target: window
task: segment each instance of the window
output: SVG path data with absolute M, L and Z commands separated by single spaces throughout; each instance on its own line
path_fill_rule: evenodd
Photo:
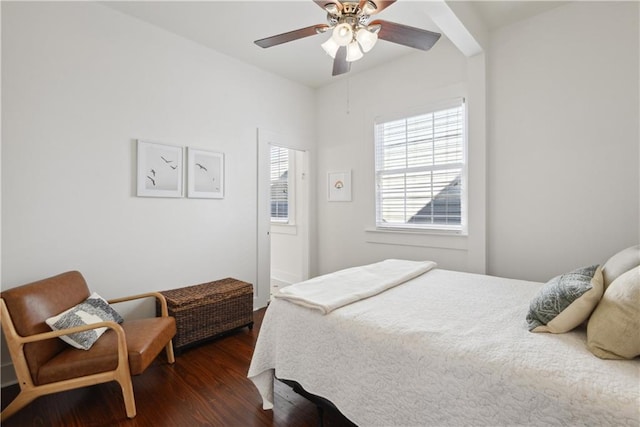
M 289 151 L 288 149 L 272 145 L 270 149 L 270 186 L 271 220 L 275 222 L 288 222 L 289 218 Z
M 465 223 L 463 204 L 463 191 L 465 167 L 465 117 L 464 100 L 460 99 L 424 114 L 375 123 L 376 204 L 376 227 L 383 228 L 428 229 L 462 231 Z

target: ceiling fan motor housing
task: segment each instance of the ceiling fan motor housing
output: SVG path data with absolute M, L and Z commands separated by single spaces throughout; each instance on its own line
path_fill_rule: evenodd
M 343 2 L 342 5 L 343 6 L 342 10 L 342 14 L 350 14 L 355 15 L 359 13 L 360 11 L 359 3 L 353 2 L 355 3 L 349 2 Z
M 359 2 L 343 2 L 341 9 L 336 8 L 334 3 L 330 3 L 326 6 L 327 14 L 327 20 L 330 26 L 334 26 L 345 21 L 355 27 L 356 25 L 363 26 L 367 26 L 370 19 L 369 15 L 363 12 L 363 8 L 360 8 Z M 373 5 L 368 9 L 375 10 L 375 5 Z M 369 4 L 370 2 L 365 3 Z

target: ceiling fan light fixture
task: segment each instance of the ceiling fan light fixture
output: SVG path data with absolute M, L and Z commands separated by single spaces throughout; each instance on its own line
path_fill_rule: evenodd
M 334 29 L 332 35 L 333 40 L 340 46 L 346 46 L 350 44 L 353 40 L 353 29 L 351 25 L 344 22 L 337 25 Z
M 362 13 L 365 15 L 370 15 L 376 11 L 377 9 L 376 5 L 374 3 L 370 1 L 366 1 L 362 9 Z
M 335 59 L 336 54 L 340 46 L 338 45 L 332 37 L 331 37 L 323 43 L 322 42 L 321 46 L 323 49 L 330 57 Z
M 357 41 L 354 41 L 347 46 L 347 50 L 346 61 L 348 62 L 352 62 L 356 61 L 360 59 L 364 56 Z
M 364 53 L 369 52 L 375 45 L 377 41 L 378 37 L 377 33 L 369 31 L 367 28 L 360 28 L 356 33 L 356 40 L 360 45 Z
M 334 16 L 338 14 L 339 10 L 338 6 L 334 3 L 330 3 L 326 5 L 325 5 L 324 9 L 331 15 Z

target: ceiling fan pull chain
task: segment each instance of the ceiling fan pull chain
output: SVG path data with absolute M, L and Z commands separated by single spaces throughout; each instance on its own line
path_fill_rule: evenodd
M 347 78 L 346 81 L 347 90 L 346 91 L 346 114 L 349 115 L 350 113 L 350 78 Z

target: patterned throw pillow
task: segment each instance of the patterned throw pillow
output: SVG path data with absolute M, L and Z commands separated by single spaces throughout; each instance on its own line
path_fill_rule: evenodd
M 602 297 L 604 291 L 602 271 L 598 265 L 576 269 L 569 273 L 558 276 L 552 279 L 542 287 L 536 297 L 531 301 L 529 311 L 526 318 L 530 332 L 539 332 L 562 333 L 570 331 L 588 319 L 590 315 Z
M 96 293 L 94 293 L 83 302 L 53 317 L 46 319 L 46 323 L 50 326 L 52 330 L 58 330 L 70 328 L 83 325 L 98 323 L 104 321 L 114 321 L 117 323 L 122 323 L 123 319 L 105 300 Z M 89 350 L 91 347 L 106 330 L 108 328 L 103 327 L 62 336 L 59 338 L 76 348 L 85 350 Z

